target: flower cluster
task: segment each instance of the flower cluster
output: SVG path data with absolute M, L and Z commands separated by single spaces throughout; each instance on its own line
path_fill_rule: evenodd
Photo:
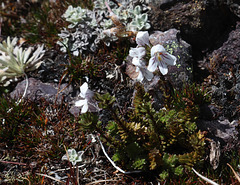
M 129 52 L 129 54 L 132 58 L 132 63 L 136 68 L 136 72 L 138 72 L 138 76 L 136 80 L 140 81 L 141 82 L 145 79 L 149 80 L 150 82 L 153 77 L 153 72 L 158 68 L 160 72 L 165 76 L 168 72 L 168 65 L 176 65 L 176 57 L 168 53 L 163 46 L 159 44 L 152 46 L 149 40 L 149 33 L 146 31 L 139 31 L 136 37 L 137 48 L 131 48 Z M 148 62 L 148 66 L 146 66 L 146 57 L 148 53 L 146 52 L 150 51 L 151 57 Z

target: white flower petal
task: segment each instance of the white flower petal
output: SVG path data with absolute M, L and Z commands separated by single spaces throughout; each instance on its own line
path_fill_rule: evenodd
M 83 99 L 84 97 L 85 99 L 86 95 L 88 88 L 88 84 L 85 82 L 80 88 L 80 92 L 81 90 L 80 95 Z
M 158 65 L 160 72 L 164 75 L 166 75 L 168 73 L 168 69 L 166 64 L 162 62 L 161 61 L 159 67 Z
M 165 53 L 165 49 L 162 45 L 158 44 L 154 46 L 151 48 L 151 56 L 154 56 L 155 54 L 160 52 L 161 53 Z
M 132 60 L 132 64 L 134 64 L 136 66 L 140 66 L 140 62 L 139 61 L 140 59 L 136 57 L 135 56 Z
M 148 31 L 139 31 L 137 34 L 136 39 L 136 43 L 140 46 L 150 45 L 149 44 L 149 35 Z
M 134 64 L 134 65 L 142 68 L 146 66 L 144 60 L 140 59 L 141 58 L 134 57 L 132 60 L 132 64 Z
M 75 102 L 75 106 L 78 107 L 84 106 L 84 105 L 88 103 L 87 99 L 83 99 L 85 100 L 79 100 Z
M 176 65 L 176 57 L 168 53 L 165 53 L 161 55 L 162 59 L 162 61 L 166 63 L 168 65 Z
M 142 58 L 144 55 L 145 57 L 146 51 L 144 47 L 139 47 L 137 48 L 131 48 L 129 52 L 129 55 L 132 57 Z
M 142 82 L 144 78 L 144 77 L 141 70 L 139 70 L 139 75 L 138 73 L 137 81 L 138 81 Z
M 136 66 L 136 67 L 135 71 L 138 72 L 140 71 L 140 68 Z
M 84 104 L 81 110 L 81 114 L 86 113 L 88 110 L 88 104 Z
M 150 58 L 148 67 L 147 68 L 150 72 L 154 72 L 156 70 L 159 63 L 159 62 L 155 56 L 154 56 Z
M 151 81 L 153 77 L 153 73 L 148 70 L 144 68 L 142 71 L 144 77 L 149 81 Z

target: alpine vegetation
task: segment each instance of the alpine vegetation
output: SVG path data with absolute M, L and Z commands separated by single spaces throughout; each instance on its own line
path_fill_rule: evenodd
M 3 86 L 5 86 L 9 85 L 12 80 L 22 76 L 27 72 L 32 71 L 36 69 L 40 66 L 42 62 L 42 58 L 45 52 L 44 47 L 43 45 L 38 47 L 34 52 L 34 47 L 30 47 L 26 49 L 24 49 L 20 46 L 17 45 L 18 38 L 14 38 L 12 41 L 8 36 L 7 40 L 0 43 L 0 83 L 5 85 Z
M 117 41 L 119 37 L 128 37 L 132 35 L 129 33 L 136 32 L 142 30 L 147 30 L 151 27 L 148 20 L 148 13 L 142 13 L 142 9 L 140 5 L 135 6 L 131 3 L 121 4 L 119 7 L 115 4 L 111 2 L 105 3 L 108 1 L 102 0 L 96 0 L 93 10 L 84 9 L 80 7 L 75 7 L 69 6 L 65 13 L 62 16 L 66 21 L 70 23 L 68 28 L 64 28 L 59 35 L 60 39 L 58 43 L 61 47 L 61 51 L 65 52 L 70 51 L 74 56 L 78 56 L 81 54 L 85 54 L 96 51 L 101 40 L 106 46 L 109 46 L 111 42 Z M 112 19 L 113 15 L 117 18 L 118 23 Z M 121 34 L 116 34 L 117 30 L 121 30 Z

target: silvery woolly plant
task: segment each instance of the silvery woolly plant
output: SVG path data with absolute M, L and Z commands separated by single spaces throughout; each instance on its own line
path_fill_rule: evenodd
M 6 86 L 10 84 L 10 82 L 18 77 L 24 76 L 27 72 L 32 71 L 38 68 L 42 62 L 42 58 L 45 52 L 44 47 L 39 45 L 35 52 L 33 47 L 26 48 L 28 49 L 23 49 L 22 47 L 17 45 L 18 38 L 15 38 L 11 40 L 8 36 L 7 40 L 0 43 L 0 83 Z
M 80 7 L 75 7 L 69 6 L 65 13 L 63 14 L 63 18 L 65 18 L 67 22 L 71 24 L 67 27 L 69 28 L 64 28 L 58 36 L 62 39 L 56 43 L 61 46 L 61 51 L 65 52 L 70 51 L 74 56 L 78 56 L 81 54 L 85 54 L 89 52 L 95 52 L 100 40 L 99 36 L 101 31 L 99 26 L 96 20 L 94 12 L 90 10 L 84 9 Z
M 68 28 L 64 28 L 59 35 L 61 40 L 57 42 L 61 47 L 61 51 L 65 52 L 70 51 L 73 55 L 77 56 L 81 54 L 86 54 L 90 52 L 95 52 L 97 49 L 100 41 L 103 41 L 109 47 L 110 43 L 115 41 L 119 38 L 117 36 L 106 31 L 116 26 L 109 17 L 109 13 L 106 5 L 106 1 L 113 13 L 117 16 L 124 26 L 126 31 L 130 31 L 149 30 L 150 26 L 147 13 L 142 13 L 142 7 L 139 5 L 134 5 L 127 1 L 121 4 L 119 2 L 119 7 L 111 1 L 105 0 L 96 0 L 95 5 L 93 11 L 81 8 L 82 7 L 75 7 L 69 6 L 63 16 L 70 24 Z
M 72 164 L 74 167 L 78 162 L 82 162 L 83 161 L 82 157 L 83 158 L 84 151 L 75 152 L 77 151 L 74 149 L 68 149 L 67 151 L 67 155 L 66 153 L 62 158 L 62 160 L 69 160 Z

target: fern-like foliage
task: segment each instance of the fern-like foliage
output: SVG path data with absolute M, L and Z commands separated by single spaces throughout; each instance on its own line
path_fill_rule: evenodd
M 147 171 L 152 170 L 157 173 L 161 179 L 165 179 L 169 177 L 178 176 L 182 175 L 184 169 L 191 169 L 191 167 L 203 159 L 205 139 L 204 134 L 198 130 L 195 123 L 196 115 L 190 113 L 196 111 L 194 105 L 190 106 L 187 106 L 183 109 L 178 106 L 177 107 L 178 101 L 173 98 L 172 100 L 176 105 L 175 107 L 167 108 L 156 111 L 152 106 L 152 98 L 139 83 L 136 86 L 136 93 L 133 102 L 134 107 L 125 118 L 121 117 L 116 107 L 113 106 L 115 98 L 110 96 L 109 94 L 101 95 L 97 94 L 96 98 L 101 108 L 106 109 L 111 112 L 113 120 L 109 121 L 105 129 L 101 128 L 101 123 L 94 130 L 100 130 L 109 145 L 115 153 L 112 158 L 120 164 L 126 170 L 140 170 Z M 195 100 L 203 98 L 196 94 Z M 185 96 L 183 91 L 178 93 L 182 96 Z M 80 121 L 84 125 L 84 119 Z

